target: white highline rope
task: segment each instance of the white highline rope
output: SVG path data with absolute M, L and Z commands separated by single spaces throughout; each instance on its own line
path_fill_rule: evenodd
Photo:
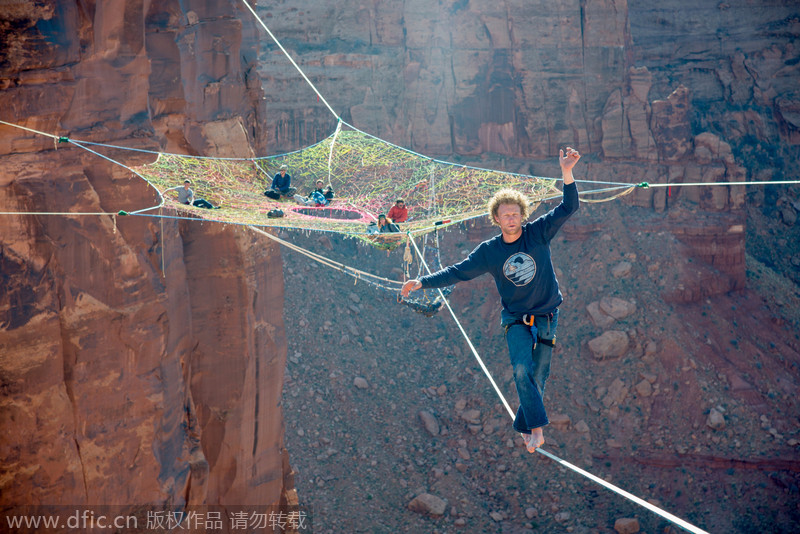
M 709 533 L 669 513 L 618 487 L 538 447 L 537 452 L 574 471 L 618 494 L 663 517 L 673 523 L 695 534 L 709 534 Z M 454 312 L 441 290 L 437 288 L 439 294 L 478 362 L 503 403 L 513 421 L 516 415 L 499 389 Z M 413 238 L 409 236 L 419 257 L 429 274 L 431 272 Z
M 21 212 L 16 211 L 12 212 L 0 212 L 0 215 L 40 216 L 116 216 L 120 214 L 117 212 Z
M 13 127 L 41 135 L 53 138 L 53 139 L 58 140 L 59 136 L 30 128 L 21 125 L 15 124 L 0 120 L 0 124 L 2 124 Z
M 311 87 L 320 99 L 327 107 L 334 116 L 335 118 L 339 119 L 339 116 L 328 103 L 322 95 L 308 78 L 303 71 L 297 64 L 286 50 L 265 24 L 248 3 L 246 0 L 242 0 L 242 2 L 277 45 L 304 79 Z
M 462 326 L 440 288 L 436 288 L 445 305 L 450 312 L 457 326 L 461 332 L 483 371 L 503 403 L 510 416 L 514 418 L 515 414 L 497 385 Z M 423 255 L 419 249 L 413 237 L 409 234 L 410 240 L 419 257 L 421 262 L 430 275 L 431 271 L 424 259 Z
M 663 187 L 676 187 L 699 186 L 735 186 L 758 185 L 775 185 L 800 184 L 800 180 L 783 180 L 781 181 L 757 181 L 735 182 L 702 182 L 680 183 L 657 183 L 655 184 L 647 183 L 646 188 Z
M 342 120 L 337 121 L 337 126 L 331 142 L 329 153 L 328 162 L 328 187 L 331 188 L 332 165 L 332 161 L 334 149 L 336 142 L 336 140 L 341 130 Z

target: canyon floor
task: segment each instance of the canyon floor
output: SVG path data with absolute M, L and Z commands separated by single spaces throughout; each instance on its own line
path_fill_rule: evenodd
M 714 272 L 683 254 L 683 248 L 663 226 L 666 215 L 615 203 L 583 207 L 551 244 L 565 301 L 560 310 L 558 342 L 544 400 L 553 423 L 545 429 L 546 450 L 710 532 L 790 533 L 800 521 L 800 409 L 795 399 L 800 377 L 800 288 L 791 280 L 748 254 L 746 288 L 685 304 L 666 303 L 663 295 L 689 278 Z M 315 532 L 613 532 L 618 519 L 636 519 L 642 532 L 678 532 L 666 520 L 539 454 L 528 454 L 507 413 L 446 309 L 429 318 L 395 302 L 396 297 L 284 249 L 285 319 L 289 348 L 283 402 L 287 443 L 301 504 L 311 508 Z M 492 279 L 486 276 L 457 286 L 450 298 L 453 308 L 505 397 L 516 410 L 516 395 L 499 319 L 499 303 Z M 394 279 L 401 279 L 403 250 L 379 251 L 352 239 L 282 232 L 295 243 L 345 263 Z M 455 263 L 495 230 L 479 222 L 442 233 L 442 262 Z M 630 342 L 623 356 L 600 358 L 589 348 L 589 341 L 610 330 L 626 332 Z M 598 326 L 586 308 L 605 299 L 620 299 L 636 307 L 626 316 Z M 411 511 L 408 503 L 423 493 L 447 501 L 443 515 Z M 780 227 L 764 221 L 747 224 L 761 243 L 780 238 Z M 423 410 L 434 417 L 439 431 L 427 429 L 419 415 Z

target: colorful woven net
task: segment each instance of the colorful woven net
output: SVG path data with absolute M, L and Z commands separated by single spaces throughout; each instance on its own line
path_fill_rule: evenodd
M 357 236 L 380 246 L 398 243 L 406 231 L 417 235 L 486 214 L 486 202 L 497 189 L 511 187 L 525 193 L 534 204 L 549 196 L 558 195 L 553 180 L 464 166 L 435 160 L 388 143 L 340 122 L 336 132 L 321 142 L 297 152 L 255 159 L 223 159 L 161 154 L 155 162 L 135 169 L 164 195 L 165 205 L 195 217 L 236 224 L 326 231 Z M 292 178 L 292 185 L 302 197 L 312 192 L 317 178 L 334 189 L 335 199 L 326 207 L 304 207 L 291 198 L 271 199 L 263 194 L 271 185 L 272 178 L 285 163 Z M 368 230 L 368 224 L 377 220 L 378 214 L 386 214 L 398 198 L 403 198 L 408 209 L 409 220 L 398 224 L 401 233 L 373 235 Z M 188 178 L 197 198 L 203 198 L 222 208 L 213 210 L 179 204 L 176 192 L 167 189 L 181 185 Z M 271 218 L 267 214 L 275 208 L 283 212 L 283 217 Z

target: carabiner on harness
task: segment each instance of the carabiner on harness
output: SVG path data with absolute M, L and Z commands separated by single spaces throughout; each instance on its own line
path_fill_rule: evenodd
M 529 327 L 532 335 L 533 341 L 533 348 L 535 349 L 537 344 L 538 338 L 538 330 L 535 324 L 535 316 L 531 315 L 525 314 L 522 319 L 523 324 Z

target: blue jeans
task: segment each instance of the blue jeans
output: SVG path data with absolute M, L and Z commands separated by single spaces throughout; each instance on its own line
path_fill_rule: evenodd
M 506 335 L 515 383 L 520 403 L 513 425 L 515 430 L 522 433 L 530 433 L 531 429 L 538 428 L 549 424 L 543 401 L 545 383 L 549 375 L 552 353 L 552 346 L 538 340 L 555 341 L 558 318 L 558 309 L 548 316 L 538 316 L 534 317 L 535 334 L 530 326 L 514 322 L 519 319 L 504 311 L 501 315 L 502 325 L 508 325 Z

